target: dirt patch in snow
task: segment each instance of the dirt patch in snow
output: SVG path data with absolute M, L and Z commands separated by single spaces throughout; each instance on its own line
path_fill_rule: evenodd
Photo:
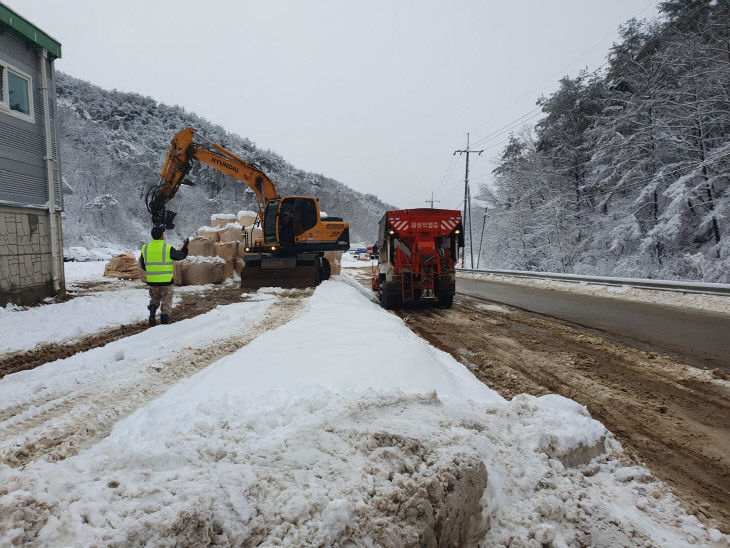
M 624 446 L 628 458 L 647 466 L 673 489 L 690 511 L 703 521 L 716 521 L 724 532 L 730 532 L 730 420 L 730 385 L 721 371 L 702 371 L 663 354 L 632 347 L 606 338 L 597 331 L 585 329 L 490 301 L 457 295 L 454 307 L 448 311 L 431 308 L 409 309 L 398 311 L 408 326 L 435 346 L 448 352 L 471 369 L 478 378 L 507 398 L 523 393 L 537 395 L 557 393 L 585 405 L 593 417 L 603 423 Z M 364 272 L 358 278 L 368 288 L 370 277 Z
M 313 290 L 293 290 L 279 296 L 260 322 L 241 334 L 220 340 L 205 348 L 181 347 L 174 357 L 148 369 L 145 375 L 128 379 L 127 383 L 117 383 L 112 387 L 104 383 L 86 386 L 71 394 L 55 394 L 6 409 L 0 414 L 0 432 L 0 463 L 16 468 L 41 458 L 53 462 L 65 459 L 92 445 L 109 434 L 114 424 L 146 403 L 154 399 L 183 378 L 188 377 L 248 344 L 265 331 L 279 327 L 294 318 L 302 310 L 305 300 L 301 298 L 310 295 Z M 176 315 L 176 319 L 184 319 L 183 313 L 192 316 L 203 313 L 222 302 L 223 298 L 236 296 L 236 302 L 241 300 L 241 289 L 227 290 L 216 296 L 221 300 L 210 302 L 211 295 L 196 293 L 188 295 L 193 299 Z M 12 421 L 7 420 L 32 408 L 42 410 L 25 420 Z M 119 334 L 116 339 L 142 331 L 128 326 L 129 332 Z
M 136 334 L 148 328 L 147 322 L 136 322 L 111 329 L 107 329 L 66 344 L 43 344 L 29 351 L 6 354 L 0 357 L 0 377 L 20 371 L 31 369 L 56 360 L 67 358 L 80 352 L 103 346 L 113 341 Z M 177 321 L 193 317 L 209 311 L 217 306 L 243 301 L 242 290 L 237 285 L 214 286 L 201 292 L 186 292 L 178 291 L 174 293 L 182 300 L 174 307 L 172 320 Z M 119 284 L 89 282 L 78 285 L 83 294 L 102 291 L 111 291 L 119 289 Z

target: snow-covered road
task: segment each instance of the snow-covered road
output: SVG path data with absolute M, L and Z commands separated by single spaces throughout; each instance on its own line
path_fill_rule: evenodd
M 358 284 L 346 278 L 323 283 L 308 300 L 288 299 L 286 292 L 261 293 L 246 301 L 168 326 L 162 326 L 74 357 L 0 379 L 0 544 L 75 545 L 255 545 L 259 544 L 310 545 L 401 546 L 447 543 L 467 545 L 686 545 L 696 542 L 726 546 L 728 539 L 683 513 L 671 495 L 643 469 L 621 466 L 620 449 L 608 432 L 579 405 L 559 396 L 519 396 L 508 402 L 476 379 L 465 367 L 412 333 L 399 318 L 381 310 Z M 60 438 L 64 451 L 43 450 L 21 459 L 13 448 L 55 441 Z M 98 421 L 102 433 L 68 443 L 71 428 Z

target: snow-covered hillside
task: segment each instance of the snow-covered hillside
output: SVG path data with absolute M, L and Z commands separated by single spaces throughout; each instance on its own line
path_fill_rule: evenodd
M 231 133 L 178 106 L 168 106 L 138 94 L 106 90 L 58 72 L 57 86 L 62 168 L 64 175 L 74 192 L 65 196 L 64 237 L 66 246 L 103 247 L 135 247 L 148 239 L 150 220 L 142 198 L 147 187 L 158 182 L 160 172 L 172 135 L 190 125 L 208 138 L 225 146 L 245 159 L 258 165 L 271 177 L 281 195 L 313 195 L 319 198 L 322 209 L 333 216 L 340 216 L 351 223 L 351 239 L 371 242 L 375 239 L 378 220 L 389 206 L 373 195 L 362 194 L 326 176 L 299 170 L 272 151 L 258 149 L 252 141 Z M 191 174 L 198 186 L 184 188 L 170 204 L 171 209 L 182 213 L 176 219 L 178 235 L 182 238 L 208 222 L 211 214 L 257 208 L 255 196 L 248 188 L 205 166 L 197 166 Z

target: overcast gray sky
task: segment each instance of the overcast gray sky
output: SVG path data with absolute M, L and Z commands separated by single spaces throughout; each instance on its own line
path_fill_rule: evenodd
M 476 142 L 531 111 L 541 93 L 550 94 L 560 76 L 602 64 L 621 24 L 632 17 L 654 17 L 656 0 L 554 0 L 364 1 L 328 0 L 304 1 L 72 0 L 1 0 L 62 43 L 63 55 L 56 68 L 106 88 L 138 92 L 169 104 L 177 104 L 278 153 L 298 167 L 330 176 L 360 191 L 372 193 L 401 207 L 422 207 L 435 188 L 440 207 L 458 207 L 463 197 L 464 157 L 452 163 L 454 149 L 465 147 L 467 131 Z M 474 185 L 488 180 L 507 133 L 481 143 L 486 153 L 471 164 Z

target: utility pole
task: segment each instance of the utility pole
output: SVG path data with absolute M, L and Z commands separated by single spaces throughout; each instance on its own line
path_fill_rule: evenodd
M 485 205 L 483 220 L 483 224 L 480 241 L 477 262 L 477 267 L 475 268 L 479 269 L 479 265 L 481 254 L 483 239 L 486 223 L 487 213 L 488 209 Z
M 438 200 L 434 200 L 433 195 L 433 190 L 431 193 L 431 198 L 432 199 L 424 201 L 427 203 L 430 203 L 430 208 L 433 209 L 434 209 L 434 202 L 439 203 L 441 202 Z
M 456 150 L 453 154 L 466 154 L 465 182 L 464 199 L 464 215 L 463 213 L 464 224 L 467 220 L 467 211 L 468 213 L 469 235 L 471 268 L 474 269 L 473 250 L 472 225 L 471 218 L 471 201 L 468 176 L 469 176 L 469 155 L 472 153 L 482 154 L 483 150 L 470 150 L 469 146 L 470 134 L 467 132 L 467 144 L 466 149 Z M 464 258 L 462 255 L 462 269 L 464 266 Z

